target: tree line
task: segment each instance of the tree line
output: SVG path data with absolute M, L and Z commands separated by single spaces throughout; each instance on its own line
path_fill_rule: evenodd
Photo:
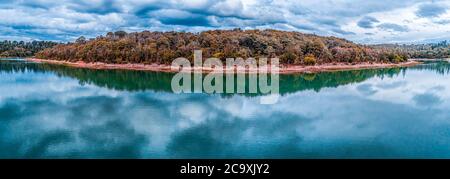
M 388 44 L 374 45 L 374 48 L 387 48 L 402 52 L 407 54 L 412 58 L 420 58 L 433 59 L 450 58 L 450 42 L 449 42 L 445 40 L 440 42 L 435 43 L 423 44 L 401 44 L 403 45 L 395 44 Z
M 51 48 L 59 43 L 48 41 L 33 41 L 29 42 L 19 41 L 8 41 L 4 40 L 6 41 L 0 41 L 0 57 L 29 57 L 34 55 L 38 52 L 43 50 L 47 48 Z
M 408 55 L 396 49 L 384 48 L 375 48 L 365 45 L 359 45 L 344 39 L 333 37 L 323 37 L 311 34 L 273 30 L 247 30 L 235 29 L 233 30 L 214 30 L 197 33 L 183 32 L 152 32 L 148 31 L 128 33 L 122 31 L 110 32 L 103 36 L 88 40 L 82 37 L 71 43 L 57 45 L 52 48 L 46 49 L 36 54 L 36 58 L 70 61 L 98 62 L 122 64 L 126 63 L 161 64 L 170 64 L 174 58 L 183 57 L 193 60 L 193 50 L 203 50 L 203 58 L 214 57 L 223 60 L 227 58 L 244 58 L 276 57 L 280 58 L 280 63 L 287 64 L 309 65 L 340 62 L 345 63 L 375 62 L 396 63 L 408 60 Z

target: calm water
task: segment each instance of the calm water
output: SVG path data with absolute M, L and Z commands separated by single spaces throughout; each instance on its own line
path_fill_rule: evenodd
M 212 94 L 172 94 L 170 85 L 172 74 L 129 71 L 90 70 L 32 63 L 10 59 L 1 59 L 0 64 L 0 158 L 450 158 L 450 64 L 443 62 L 430 63 L 410 68 L 338 72 L 309 75 L 285 75 L 280 77 L 281 98 L 276 105 L 259 105 L 261 95 L 237 94 L 228 95 Z

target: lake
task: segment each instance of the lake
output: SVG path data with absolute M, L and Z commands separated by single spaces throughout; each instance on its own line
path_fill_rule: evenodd
M 262 94 L 176 94 L 172 92 L 170 84 L 173 74 L 137 71 L 80 69 L 54 65 L 33 63 L 18 59 L 0 59 L 0 158 L 183 158 L 336 158 L 450 158 L 450 64 L 446 62 L 430 62 L 415 67 L 403 68 L 360 70 L 312 74 L 280 75 L 280 97 L 278 103 L 271 105 L 259 104 Z

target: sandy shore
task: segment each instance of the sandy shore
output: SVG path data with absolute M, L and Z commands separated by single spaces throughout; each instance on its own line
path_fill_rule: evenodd
M 387 68 L 402 67 L 413 66 L 421 63 L 417 61 L 407 61 L 409 62 L 398 63 L 400 64 L 384 63 L 361 63 L 353 65 L 349 64 L 340 63 L 311 66 L 289 65 L 284 65 L 279 68 L 279 74 L 304 73 L 312 73 L 332 71 L 352 70 L 359 69 L 366 69 Z M 98 62 L 94 63 L 86 63 L 81 61 L 77 62 L 69 62 L 65 61 L 49 60 L 32 58 L 28 58 L 25 60 L 40 63 L 46 63 L 53 64 L 62 65 L 79 68 L 100 69 L 116 69 L 135 70 L 144 71 L 167 72 L 179 72 L 180 69 L 173 70 L 170 65 L 150 64 L 152 65 L 136 64 L 107 64 Z M 208 73 L 214 70 L 214 68 L 210 68 L 202 67 L 198 68 L 192 67 L 185 70 L 198 70 L 203 72 Z M 245 72 L 248 73 L 258 73 L 258 68 L 247 68 Z M 235 71 L 235 68 L 224 68 L 223 71 Z

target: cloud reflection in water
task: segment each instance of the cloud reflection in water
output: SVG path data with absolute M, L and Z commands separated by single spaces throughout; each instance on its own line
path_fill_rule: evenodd
M 152 77 L 149 73 L 114 71 L 111 79 L 102 78 L 101 71 L 89 74 L 89 70 L 63 69 L 33 64 L 12 63 L 13 69 L 2 61 L 0 68 L 0 158 L 242 158 L 399 158 L 450 157 L 450 143 L 446 141 L 450 134 L 450 127 L 448 111 L 450 95 L 445 89 L 449 89 L 450 76 L 428 69 L 414 68 L 397 71 L 336 72 L 329 74 L 317 74 L 314 78 L 297 75 L 284 76 L 281 80 L 288 86 L 282 86 L 280 102 L 274 105 L 259 105 L 259 96 L 236 95 L 174 94 L 167 90 L 161 80 L 154 81 L 150 79 L 165 79 L 164 76 Z M 141 77 L 159 85 L 135 81 L 130 84 L 125 81 L 139 79 L 135 75 L 145 75 Z

